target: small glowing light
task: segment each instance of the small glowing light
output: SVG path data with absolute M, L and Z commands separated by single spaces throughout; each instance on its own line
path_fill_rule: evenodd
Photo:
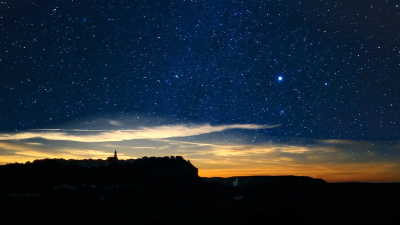
M 278 76 L 278 81 L 282 81 L 283 79 L 283 77 L 282 76 Z

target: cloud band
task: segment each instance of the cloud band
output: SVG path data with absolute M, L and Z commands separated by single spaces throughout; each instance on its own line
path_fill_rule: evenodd
M 35 138 L 41 138 L 49 140 L 57 140 L 83 142 L 110 142 L 139 139 L 157 139 L 181 137 L 185 137 L 223 131 L 230 129 L 266 129 L 278 127 L 281 125 L 274 125 L 240 124 L 213 126 L 208 124 L 203 125 L 181 125 L 163 126 L 147 127 L 134 130 L 104 130 L 100 131 L 98 130 L 91 132 L 87 129 L 84 134 L 76 130 L 48 130 L 24 132 L 12 134 L 4 134 L 0 135 L 0 140 L 23 140 Z

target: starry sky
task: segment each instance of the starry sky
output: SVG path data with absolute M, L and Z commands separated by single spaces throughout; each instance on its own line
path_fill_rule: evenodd
M 271 1 L 249 0 L 140 0 L 112 1 L 102 0 L 84 1 L 6 0 L 0 3 L 0 164 L 31 161 L 38 158 L 105 158 L 117 150 L 121 159 L 149 156 L 181 155 L 198 167 L 200 176 L 279 175 L 298 175 L 322 178 L 330 182 L 351 181 L 386 182 L 400 182 L 400 30 L 400 5 L 394 0 L 366 1 L 362 0 L 342 1 L 299 1 L 289 0 Z

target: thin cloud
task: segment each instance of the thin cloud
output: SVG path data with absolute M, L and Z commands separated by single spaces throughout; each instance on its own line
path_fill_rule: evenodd
M 266 129 L 278 127 L 281 125 L 268 125 L 246 124 L 236 124 L 230 125 L 212 126 L 208 124 L 204 125 L 195 125 L 191 126 L 185 125 L 160 126 L 150 127 L 146 127 L 134 130 L 112 130 L 96 132 L 95 134 L 76 134 L 81 130 L 74 130 L 75 134 L 68 133 L 68 131 L 48 130 L 42 130 L 42 132 L 26 132 L 10 134 L 4 134 L 0 135 L 0 140 L 24 140 L 34 138 L 41 138 L 49 140 L 57 140 L 83 142 L 110 142 L 139 139 L 157 139 L 181 137 L 185 137 L 222 131 L 230 129 Z
M 40 148 L 40 146 L 35 147 L 24 144 L 17 144 L 4 142 L 0 142 L 0 153 L 3 157 L 0 157 L 0 165 L 3 164 L 16 162 L 20 162 L 32 161 L 39 158 L 70 158 L 72 155 L 54 151 L 56 152 L 49 152 L 44 149 Z
M 179 146 L 175 151 L 189 153 L 193 155 L 199 154 L 198 155 L 212 154 L 218 156 L 257 156 L 274 153 L 280 153 L 303 154 L 305 153 L 310 154 L 314 153 L 320 150 L 316 147 L 312 148 L 303 146 L 295 146 L 286 144 L 274 145 L 249 145 L 237 143 L 233 144 L 221 143 L 222 142 L 206 143 L 193 142 L 185 141 L 167 140 L 159 140 L 165 143 L 174 144 Z
M 60 131 L 63 129 L 28 129 L 30 130 L 34 130 L 47 131 Z
M 30 129 L 28 130 L 37 131 L 53 131 L 70 132 L 98 132 L 113 131 L 111 128 L 111 130 L 99 129 L 94 130 L 80 129 Z
M 122 123 L 119 122 L 114 120 L 109 120 L 109 123 L 114 126 L 123 126 Z
M 36 159 L 51 158 L 77 159 L 88 158 L 92 158 L 105 159 L 110 156 L 112 156 L 112 152 L 90 149 L 85 149 L 65 148 L 61 149 L 57 148 L 53 148 L 51 152 L 47 149 L 43 149 L 40 145 L 36 146 L 30 146 L 25 143 L 14 143 L 0 142 L 0 165 L 8 163 L 32 161 Z M 121 159 L 129 159 L 134 157 L 128 156 L 121 152 L 119 152 L 117 156 Z
M 154 149 L 159 148 L 161 147 L 154 146 L 127 146 L 115 145 L 111 145 L 107 144 L 102 146 L 106 147 L 117 148 L 133 149 Z M 164 146 L 160 146 L 162 147 Z
M 28 142 L 25 144 L 30 145 L 44 145 L 41 143 Z

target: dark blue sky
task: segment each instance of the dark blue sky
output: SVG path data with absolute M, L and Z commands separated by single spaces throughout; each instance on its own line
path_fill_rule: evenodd
M 149 116 L 160 120 L 162 124 L 186 123 L 235 124 L 282 124 L 278 129 L 248 131 L 263 137 L 263 133 L 277 137 L 298 137 L 320 139 L 344 139 L 367 140 L 397 139 L 399 135 L 400 73 L 400 7 L 393 1 L 286 1 L 152 1 L 25 1 L 21 0 L 0 3 L 0 128 L 4 132 L 37 128 L 50 128 L 67 121 L 80 120 L 88 116 L 133 115 Z M 278 76 L 284 79 L 278 82 Z

